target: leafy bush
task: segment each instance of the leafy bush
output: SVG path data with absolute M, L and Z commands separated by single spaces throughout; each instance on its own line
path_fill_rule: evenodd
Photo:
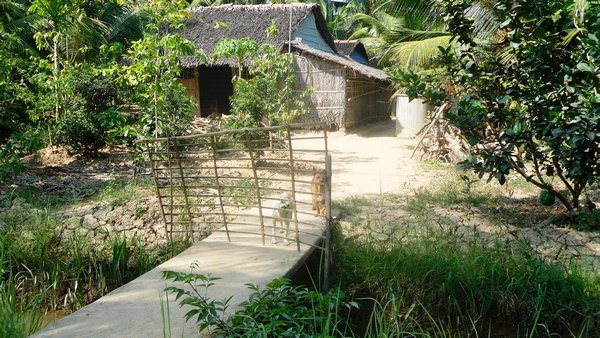
M 296 80 L 294 69 L 294 55 L 286 53 L 282 54 L 272 46 L 265 44 L 257 51 L 253 51 L 252 55 L 261 55 L 255 58 L 249 68 L 250 77 L 246 79 L 240 75 L 234 78 L 234 94 L 231 98 L 233 114 L 224 118 L 224 126 L 228 129 L 250 128 L 261 127 L 263 122 L 267 121 L 271 125 L 277 125 L 294 122 L 292 121 L 304 112 L 305 106 L 304 99 L 308 93 L 294 93 L 294 87 Z M 223 40 L 217 46 L 228 43 L 235 43 L 237 40 Z M 225 54 L 221 57 L 235 57 L 237 54 Z M 233 48 L 231 53 L 238 50 Z
M 194 108 L 196 104 L 187 93 L 185 87 L 179 83 L 175 83 L 169 91 L 165 93 L 163 107 L 161 112 L 159 112 L 158 127 L 158 135 L 166 136 L 167 135 L 172 136 L 183 135 L 189 126 L 193 115 Z M 144 135 L 154 135 L 155 122 L 153 119 L 151 123 L 145 123 L 142 129 Z M 153 116 L 148 110 L 141 121 L 147 121 L 147 117 Z
M 500 0 L 494 2 L 495 19 L 501 23 L 495 41 L 479 41 L 474 36 L 473 22 L 466 12 L 472 1 L 446 0 L 444 9 L 449 29 L 460 48 L 443 48 L 441 62 L 448 72 L 450 85 L 447 89 L 423 85 L 422 80 L 409 75 L 404 78 L 412 82 L 409 94 L 425 94 L 433 103 L 452 102 L 452 107 L 446 116 L 462 133 L 472 147 L 471 154 L 461 166 L 504 183 L 509 172 L 517 172 L 533 185 L 551 192 L 569 211 L 579 207 L 581 193 L 600 176 L 600 145 L 597 138 L 600 133 L 600 98 L 597 93 L 600 83 L 598 57 L 600 53 L 597 33 L 600 29 L 600 13 L 591 2 L 524 0 Z M 566 194 L 560 191 L 560 186 L 553 184 L 554 178 L 567 188 Z
M 140 107 L 141 111 L 133 125 L 124 129 L 123 133 L 132 138 L 140 138 L 174 136 L 182 134 L 187 128 L 192 116 L 194 101 L 186 94 L 186 90 L 179 80 L 180 68 L 180 57 L 194 57 L 205 59 L 204 55 L 198 51 L 194 44 L 176 32 L 183 28 L 183 20 L 190 15 L 185 9 L 189 4 L 182 0 L 174 1 L 151 1 L 142 6 L 148 15 L 148 19 L 144 23 L 142 28 L 144 33 L 141 39 L 133 42 L 127 51 L 126 56 L 129 64 L 119 69 L 119 80 L 123 86 L 129 89 L 131 100 Z
M 88 67 L 80 69 L 69 69 L 61 79 L 62 83 L 61 91 L 69 103 L 59 121 L 56 130 L 56 138 L 58 144 L 66 146 L 69 153 L 74 154 L 93 155 L 108 143 L 108 132 L 122 126 L 123 120 L 118 112 L 114 107 L 118 99 L 118 89 L 112 77 L 95 74 L 94 70 Z
M 17 174 L 26 168 L 19 158 L 38 150 L 46 144 L 47 133 L 42 129 L 41 129 L 30 126 L 21 131 L 12 133 L 8 139 L 2 144 L 0 144 L 0 182 L 9 174 Z
M 75 154 L 92 155 L 105 146 L 106 140 L 100 121 L 98 121 L 96 114 L 91 114 L 84 111 L 74 111 L 66 114 L 60 121 L 56 130 L 56 139 L 57 143 L 66 146 L 69 154 Z
M 279 337 L 320 336 L 348 336 L 351 332 L 348 317 L 345 316 L 351 308 L 357 308 L 357 304 L 353 302 L 347 302 L 345 293 L 339 289 L 333 289 L 325 294 L 310 290 L 302 286 L 292 286 L 287 279 L 276 279 L 271 282 L 263 289 L 255 285 L 246 285 L 253 292 L 249 298 L 240 304 L 240 310 L 230 317 L 225 319 L 224 312 L 228 307 L 231 298 L 221 301 L 212 300 L 206 297 L 206 291 L 220 278 L 197 274 L 192 272 L 188 274 L 170 271 L 166 271 L 162 273 L 165 279 L 186 284 L 193 291 L 189 291 L 176 287 L 169 287 L 164 290 L 176 294 L 176 300 L 180 300 L 180 306 L 188 305 L 193 308 L 186 313 L 186 320 L 195 318 L 201 332 L 212 326 L 217 329 L 218 333 L 231 337 L 254 337 L 258 336 Z M 192 268 L 199 267 L 196 262 Z

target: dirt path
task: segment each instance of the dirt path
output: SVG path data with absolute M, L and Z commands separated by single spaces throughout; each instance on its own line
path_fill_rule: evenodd
M 436 172 L 423 172 L 422 167 L 416 159 L 411 159 L 410 156 L 417 142 L 415 139 L 400 139 L 395 136 L 395 120 L 391 120 L 368 125 L 348 132 L 342 131 L 328 132 L 328 146 L 332 159 L 332 199 L 337 200 L 350 196 L 364 194 L 399 193 L 409 188 L 416 188 L 427 184 L 436 178 Z
M 353 209 L 357 214 L 342 222 L 371 225 L 373 221 L 381 226 L 397 224 L 404 228 L 420 224 L 408 209 L 407 200 L 414 197 L 414 189 L 427 186 L 430 190 L 444 184 L 450 172 L 448 168 L 439 170 L 432 169 L 410 156 L 417 143 L 416 139 L 400 139 L 395 137 L 395 120 L 369 125 L 349 133 L 339 131 L 328 133 L 328 143 L 332 161 L 332 199 L 343 205 L 358 203 Z M 497 199 L 493 204 L 476 207 L 464 204 L 446 206 L 429 205 L 426 213 L 419 216 L 447 231 L 469 237 L 476 236 L 492 243 L 499 239 L 509 242 L 528 243 L 541 257 L 554 262 L 576 262 L 586 267 L 600 271 L 600 232 L 580 231 L 570 228 L 551 225 L 540 229 L 533 226 L 552 213 L 560 212 L 562 208 L 557 204 L 552 207 L 544 207 L 537 203 L 536 190 L 528 186 L 515 191 L 498 185 L 494 193 Z M 408 198 L 391 200 L 383 197 L 382 193 L 394 193 Z M 355 201 L 343 199 L 350 196 L 360 197 Z

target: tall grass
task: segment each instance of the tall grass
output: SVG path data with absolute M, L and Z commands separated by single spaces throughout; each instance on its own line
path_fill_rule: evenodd
M 2 276 L 2 282 L 0 282 L 0 336 L 5 337 L 25 337 L 39 329 L 42 325 L 43 313 L 39 311 L 40 305 L 43 295 L 29 292 L 23 292 L 22 285 L 24 282 L 32 277 L 29 271 L 21 271 L 16 274 L 11 270 L 14 264 L 13 260 L 13 256 L 7 247 L 4 241 L 0 241 L 0 272 Z
M 13 219 L 4 219 L 6 224 L 0 231 L 0 323 L 0 337 L 13 337 L 26 336 L 40 329 L 44 324 L 44 313 L 59 310 L 68 313 L 85 305 L 142 274 L 171 257 L 171 248 L 165 245 L 150 249 L 141 240 L 115 236 L 109 237 L 105 243 L 98 243 L 86 229 L 78 228 L 68 238 L 61 235 L 62 221 L 56 217 L 57 201 L 71 198 L 62 196 L 42 200 L 27 190 L 15 191 L 15 195 L 24 200 L 31 208 L 27 206 L 21 212 L 28 212 L 30 208 L 43 209 L 25 217 L 15 214 Z M 116 183 L 96 192 L 102 198 L 116 205 L 136 196 L 134 183 L 127 184 Z M 180 253 L 188 244 L 183 243 L 174 248 L 173 253 Z
M 366 333 L 378 336 L 392 331 L 396 335 L 419 332 L 433 332 L 435 336 L 502 335 L 509 329 L 509 336 L 517 333 L 531 335 L 555 333 L 572 336 L 600 336 L 600 278 L 592 273 L 579 270 L 566 271 L 562 266 L 549 264 L 539 259 L 525 247 L 508 251 L 499 244 L 493 249 L 474 241 L 467 243 L 458 242 L 448 235 L 440 234 L 392 243 L 388 241 L 367 241 L 355 238 L 344 238 L 338 230 L 333 248 L 335 260 L 338 264 L 337 277 L 346 289 L 355 291 L 356 296 L 373 297 L 377 302 Z

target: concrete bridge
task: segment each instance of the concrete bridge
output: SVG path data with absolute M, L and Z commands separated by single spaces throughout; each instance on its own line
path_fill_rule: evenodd
M 300 241 L 308 244 L 301 244 L 299 252 L 293 242 L 288 246 L 284 246 L 280 240 L 278 244 L 270 244 L 270 238 L 263 247 L 260 236 L 244 233 L 257 231 L 249 226 L 229 226 L 241 233 L 231 233 L 231 242 L 228 242 L 225 232 L 215 232 L 207 238 L 193 245 L 182 253 L 138 278 L 40 331 L 33 337 L 142 337 L 146 338 L 167 336 L 180 337 L 197 337 L 199 333 L 193 319 L 186 323 L 184 316 L 188 308 L 180 308 L 173 295 L 169 295 L 168 303 L 163 289 L 168 286 L 184 286 L 166 282 L 162 277 L 162 271 L 168 270 L 189 273 L 191 264 L 197 261 L 200 268 L 193 272 L 221 277 L 209 291 L 210 299 L 222 300 L 232 296 L 227 315 L 236 310 L 236 305 L 247 299 L 251 293 L 244 284 L 249 283 L 264 286 L 273 279 L 291 275 L 302 265 L 307 257 L 314 251 L 324 233 L 323 220 L 308 216 L 303 217 Z M 250 218 L 242 223 L 250 223 L 255 217 Z M 170 319 L 162 317 L 168 312 Z M 251 212 L 256 215 L 257 210 Z

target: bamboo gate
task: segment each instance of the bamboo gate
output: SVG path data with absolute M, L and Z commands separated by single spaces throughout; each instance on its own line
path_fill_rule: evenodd
M 331 216 L 331 162 L 327 147 L 327 134 L 321 124 L 294 124 L 282 126 L 235 130 L 165 138 L 146 139 L 139 142 L 148 156 L 168 240 L 172 243 L 174 239 L 186 239 L 194 242 L 206 237 L 213 231 L 225 231 L 228 241 L 235 241 L 235 235 L 256 235 L 264 245 L 273 232 L 275 203 L 282 199 L 281 193 L 289 193 L 293 204 L 289 241 L 296 244 L 296 250 L 301 251 L 301 244 L 324 250 L 326 280 L 328 275 Z M 325 215 L 317 215 L 313 208 L 312 197 L 318 194 L 325 194 Z M 325 180 L 319 184 L 319 192 L 313 193 L 313 176 L 318 169 L 325 172 Z M 284 237 L 277 232 L 274 238 L 279 241 Z

